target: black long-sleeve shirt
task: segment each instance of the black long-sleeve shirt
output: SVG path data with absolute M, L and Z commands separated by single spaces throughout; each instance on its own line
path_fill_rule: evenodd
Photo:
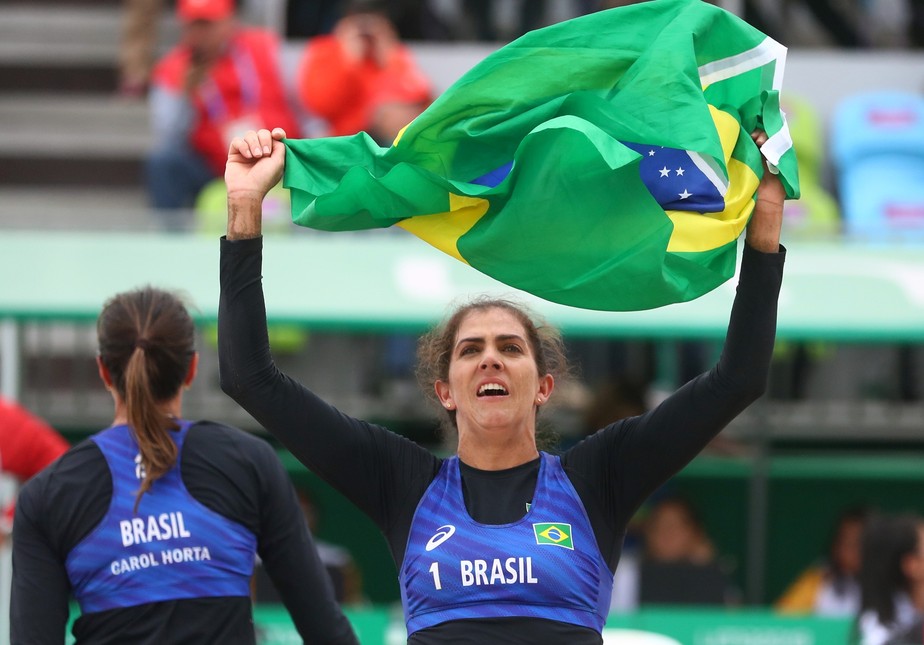
M 352 645 L 358 643 L 351 626 L 334 599 L 331 583 L 316 551 L 290 479 L 272 447 L 265 441 L 236 429 L 209 422 L 199 422 L 190 427 L 179 462 L 181 475 L 188 492 L 206 507 L 248 528 L 257 538 L 257 551 L 301 634 L 307 643 L 333 643 Z M 64 643 L 71 587 L 64 565 L 70 551 L 100 523 L 108 511 L 114 488 L 107 460 L 94 441 L 84 440 L 23 486 L 18 500 L 13 535 L 13 584 L 11 606 L 11 639 L 14 644 L 43 645 Z M 76 620 L 72 631 L 78 643 L 166 645 L 184 643 L 255 644 L 251 599 L 247 597 L 214 597 L 151 603 L 82 615 Z
M 439 470 L 442 460 L 413 442 L 382 427 L 347 416 L 277 369 L 269 352 L 261 278 L 262 239 L 231 241 L 221 240 L 221 295 L 219 309 L 219 347 L 221 387 L 307 466 L 368 514 L 385 535 L 397 566 L 401 566 L 413 516 L 420 499 Z M 786 251 L 765 255 L 745 245 L 736 298 L 722 355 L 714 368 L 689 382 L 648 413 L 611 424 L 560 455 L 562 464 L 587 510 L 599 548 L 614 572 L 628 521 L 647 496 L 695 457 L 730 421 L 765 391 L 775 334 L 777 301 Z M 410 643 L 532 643 L 539 642 L 600 643 L 600 635 L 591 630 L 555 622 L 514 618 L 506 619 L 453 621 L 412 634 Z M 513 523 L 522 517 L 534 491 L 539 465 L 539 459 L 504 471 L 483 471 L 461 464 L 466 508 L 475 521 L 487 524 Z

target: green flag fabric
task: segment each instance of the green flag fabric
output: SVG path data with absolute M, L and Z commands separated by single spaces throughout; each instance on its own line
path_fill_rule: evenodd
M 503 283 L 557 303 L 598 310 L 639 310 L 697 298 L 733 276 L 738 240 L 753 209 L 756 189 L 762 173 L 761 152 L 779 173 L 790 199 L 800 195 L 795 154 L 779 101 L 786 49 L 727 11 L 699 0 L 655 0 L 584 16 L 529 33 L 488 56 L 455 83 L 403 130 L 391 147 L 378 147 L 367 134 L 312 140 L 288 140 L 284 184 L 291 192 L 294 222 L 329 232 L 398 226 Z M 771 136 L 760 151 L 749 135 L 759 127 Z

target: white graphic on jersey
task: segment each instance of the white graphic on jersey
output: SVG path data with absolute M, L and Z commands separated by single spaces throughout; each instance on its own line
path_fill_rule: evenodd
M 425 548 L 427 552 L 431 551 L 450 538 L 454 534 L 456 529 L 453 525 L 445 525 L 438 528 L 436 533 L 429 540 Z
M 135 465 L 135 472 L 136 478 L 140 480 L 144 479 L 145 475 L 145 471 L 144 467 L 142 463 L 142 457 L 139 452 L 134 459 Z

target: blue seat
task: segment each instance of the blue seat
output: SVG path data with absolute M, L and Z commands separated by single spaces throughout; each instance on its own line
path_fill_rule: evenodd
M 924 97 L 915 94 L 895 91 L 880 91 L 856 95 L 845 100 L 837 107 L 832 122 L 831 143 L 846 234 L 851 238 L 873 241 L 903 241 L 924 242 Z

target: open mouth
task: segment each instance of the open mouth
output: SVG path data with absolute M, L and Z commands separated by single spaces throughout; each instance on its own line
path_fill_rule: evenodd
M 505 387 L 497 383 L 487 383 L 480 387 L 477 393 L 477 397 L 488 397 L 505 396 L 509 394 Z

